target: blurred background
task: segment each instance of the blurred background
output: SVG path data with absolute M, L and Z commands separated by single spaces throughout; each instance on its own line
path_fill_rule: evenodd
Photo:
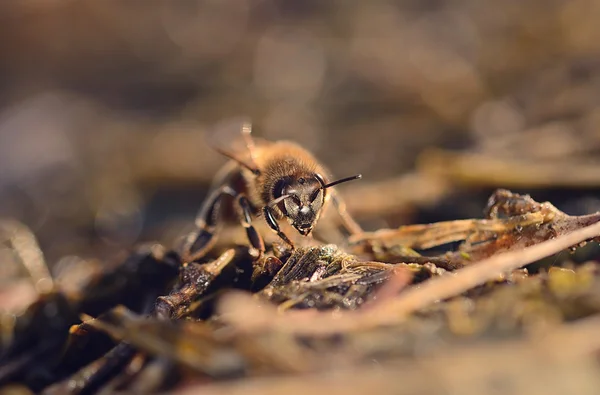
M 600 103 L 600 2 L 592 0 L 460 0 L 449 2 L 433 0 L 305 1 L 283 0 L 21 0 L 0 2 L 0 217 L 17 220 L 32 229 L 55 275 L 85 259 L 111 259 L 139 242 L 157 240 L 168 244 L 189 228 L 215 173 L 225 160 L 207 146 L 206 136 L 229 128 L 243 116 L 253 120 L 253 134 L 270 139 L 293 139 L 310 149 L 339 177 L 361 172 L 364 180 L 340 187 L 352 210 L 367 228 L 480 216 L 489 193 L 498 186 L 531 193 L 536 200 L 550 199 L 572 215 L 599 210 L 597 201 Z M 18 267 L 9 264 L 13 253 L 1 247 L 2 277 L 7 279 Z

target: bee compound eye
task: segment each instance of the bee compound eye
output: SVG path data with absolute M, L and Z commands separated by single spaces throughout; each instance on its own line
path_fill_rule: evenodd
M 273 198 L 277 198 L 281 197 L 284 193 L 284 189 L 288 186 L 288 181 L 283 179 L 278 181 L 275 185 L 273 189 Z

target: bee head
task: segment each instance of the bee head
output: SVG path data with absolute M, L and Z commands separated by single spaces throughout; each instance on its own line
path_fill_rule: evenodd
M 325 200 L 325 193 L 327 188 L 340 183 L 356 179 L 361 178 L 361 175 L 346 178 L 327 184 L 321 175 L 317 174 L 308 174 L 295 177 L 285 177 L 276 183 L 273 195 L 281 211 L 291 224 L 301 235 L 306 236 L 310 234 L 315 226 L 320 216 Z
M 277 199 L 281 199 L 279 207 L 282 212 L 287 218 L 292 226 L 303 236 L 309 235 L 318 221 L 324 201 L 325 196 L 323 186 L 316 176 L 301 176 L 297 177 L 287 177 L 279 181 L 276 186 L 274 196 Z

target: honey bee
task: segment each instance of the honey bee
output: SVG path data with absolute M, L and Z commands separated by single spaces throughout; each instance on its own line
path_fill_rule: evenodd
M 362 234 L 362 229 L 347 212 L 344 203 L 333 187 L 344 182 L 362 178 L 361 174 L 332 181 L 329 180 L 328 172 L 310 152 L 292 141 L 262 142 L 257 145 L 251 135 L 251 124 L 245 123 L 242 128 L 246 152 L 234 154 L 217 147 L 215 149 L 230 159 L 216 178 L 196 218 L 196 229 L 183 241 L 182 258 L 187 262 L 191 262 L 204 256 L 214 244 L 221 226 L 224 204 L 235 211 L 237 218 L 246 231 L 252 254 L 257 258 L 261 257 L 265 251 L 265 242 L 252 223 L 254 218 L 263 218 L 266 224 L 293 250 L 295 245 L 281 229 L 279 222 L 285 219 L 301 236 L 309 236 L 317 224 L 321 216 L 332 201 L 340 216 L 344 226 L 350 234 Z

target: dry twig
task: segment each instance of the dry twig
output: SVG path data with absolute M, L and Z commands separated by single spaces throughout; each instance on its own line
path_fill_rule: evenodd
M 433 303 L 450 298 L 493 279 L 507 272 L 517 269 L 591 239 L 600 236 L 600 222 L 524 249 L 499 254 L 458 270 L 452 275 L 446 275 L 431 279 L 420 285 L 409 288 L 398 297 L 383 301 L 369 309 L 345 312 L 329 312 L 303 311 L 278 314 L 275 307 L 259 303 L 247 294 L 237 294 L 226 295 L 220 306 L 221 317 L 232 324 L 239 330 L 245 332 L 272 330 L 300 334 L 325 335 L 348 331 L 359 330 L 402 322 L 408 315 Z

